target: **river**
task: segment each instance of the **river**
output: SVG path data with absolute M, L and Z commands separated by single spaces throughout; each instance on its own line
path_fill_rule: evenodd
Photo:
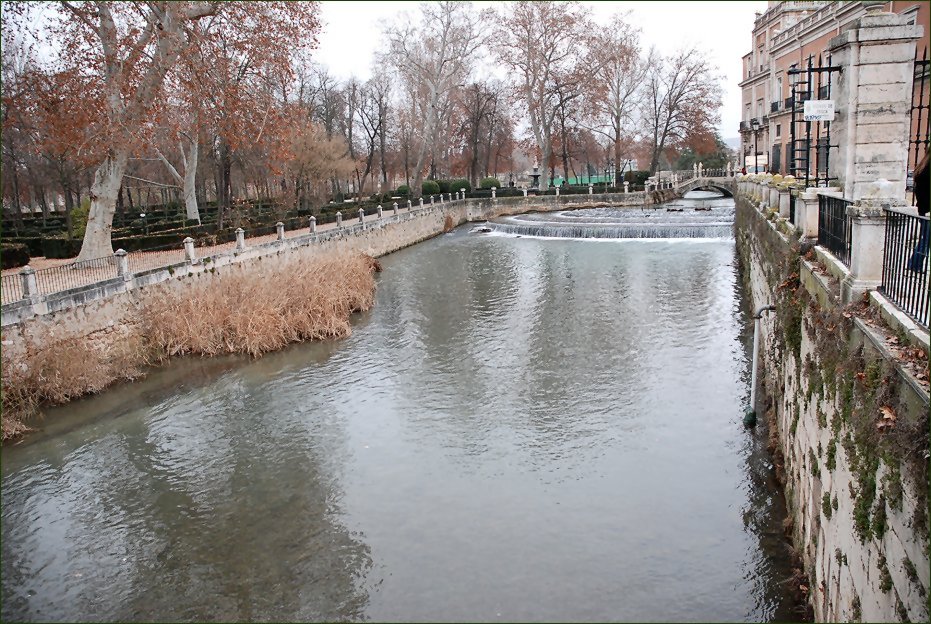
M 785 582 L 791 571 L 781 525 L 785 512 L 765 448 L 765 430 L 745 430 L 741 421 L 749 396 L 749 334 L 733 238 L 583 240 L 472 233 L 465 227 L 383 258 L 375 309 L 354 319 L 352 336 L 344 341 L 298 345 L 254 361 L 238 358 L 180 360 L 140 381 L 47 413 L 48 429 L 21 446 L 4 449 L 2 459 L 2 620 L 463 620 L 475 621 L 638 620 L 760 621 L 796 619 Z M 698 200 L 727 209 L 732 200 Z

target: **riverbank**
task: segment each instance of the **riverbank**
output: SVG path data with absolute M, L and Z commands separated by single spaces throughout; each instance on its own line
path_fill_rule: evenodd
M 380 266 L 370 255 L 330 250 L 302 262 L 293 257 L 277 263 L 267 263 L 253 271 L 226 272 L 198 289 L 177 289 L 171 281 L 144 291 L 118 324 L 87 335 L 66 335 L 41 345 L 29 340 L 20 352 L 5 348 L 2 353 L 2 442 L 14 441 L 30 431 L 30 422 L 38 416 L 41 405 L 59 405 L 84 395 L 97 393 L 117 382 L 138 379 L 149 366 L 165 364 L 172 358 L 185 355 L 206 356 L 240 353 L 256 357 L 298 341 L 339 339 L 351 334 L 350 315 L 373 306 L 375 286 L 374 273 Z

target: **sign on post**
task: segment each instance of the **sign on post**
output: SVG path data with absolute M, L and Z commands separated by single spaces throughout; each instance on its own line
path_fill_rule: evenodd
M 805 122 L 834 121 L 835 116 L 833 100 L 808 100 L 804 102 L 803 118 Z

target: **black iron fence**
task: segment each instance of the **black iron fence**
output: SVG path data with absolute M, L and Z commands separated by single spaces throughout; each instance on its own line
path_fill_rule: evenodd
M 819 194 L 818 244 L 830 251 L 834 256 L 844 264 L 850 266 L 851 234 L 850 220 L 847 214 L 847 209 L 853 202 L 841 198 Z
M 914 64 L 913 93 L 910 115 L 909 151 L 907 167 L 906 186 L 906 191 L 913 191 L 913 175 L 919 163 L 928 150 L 931 132 L 931 82 L 928 77 L 931 72 L 931 61 L 928 57 L 928 49 L 925 47 L 920 58 L 916 56 Z
M 927 279 L 929 247 L 929 218 L 907 214 L 893 210 L 885 209 L 886 218 L 882 281 L 879 291 L 912 318 L 927 328 L 929 324 L 928 277 Z
M 796 195 L 790 191 L 789 196 L 789 221 L 793 224 L 797 225 L 796 222 Z

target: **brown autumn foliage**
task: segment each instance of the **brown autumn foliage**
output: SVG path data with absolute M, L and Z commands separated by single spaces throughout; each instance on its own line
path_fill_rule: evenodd
M 151 301 L 144 309 L 144 335 L 158 357 L 165 359 L 178 355 L 194 354 L 209 356 L 231 353 L 244 353 L 256 357 L 298 341 L 342 338 L 352 333 L 349 319 L 352 312 L 368 310 L 373 305 L 375 285 L 373 274 L 376 265 L 364 254 L 340 254 L 320 255 L 308 261 L 291 260 L 266 266 L 262 271 L 243 275 L 228 273 L 219 277 L 203 288 L 193 291 L 165 291 Z

